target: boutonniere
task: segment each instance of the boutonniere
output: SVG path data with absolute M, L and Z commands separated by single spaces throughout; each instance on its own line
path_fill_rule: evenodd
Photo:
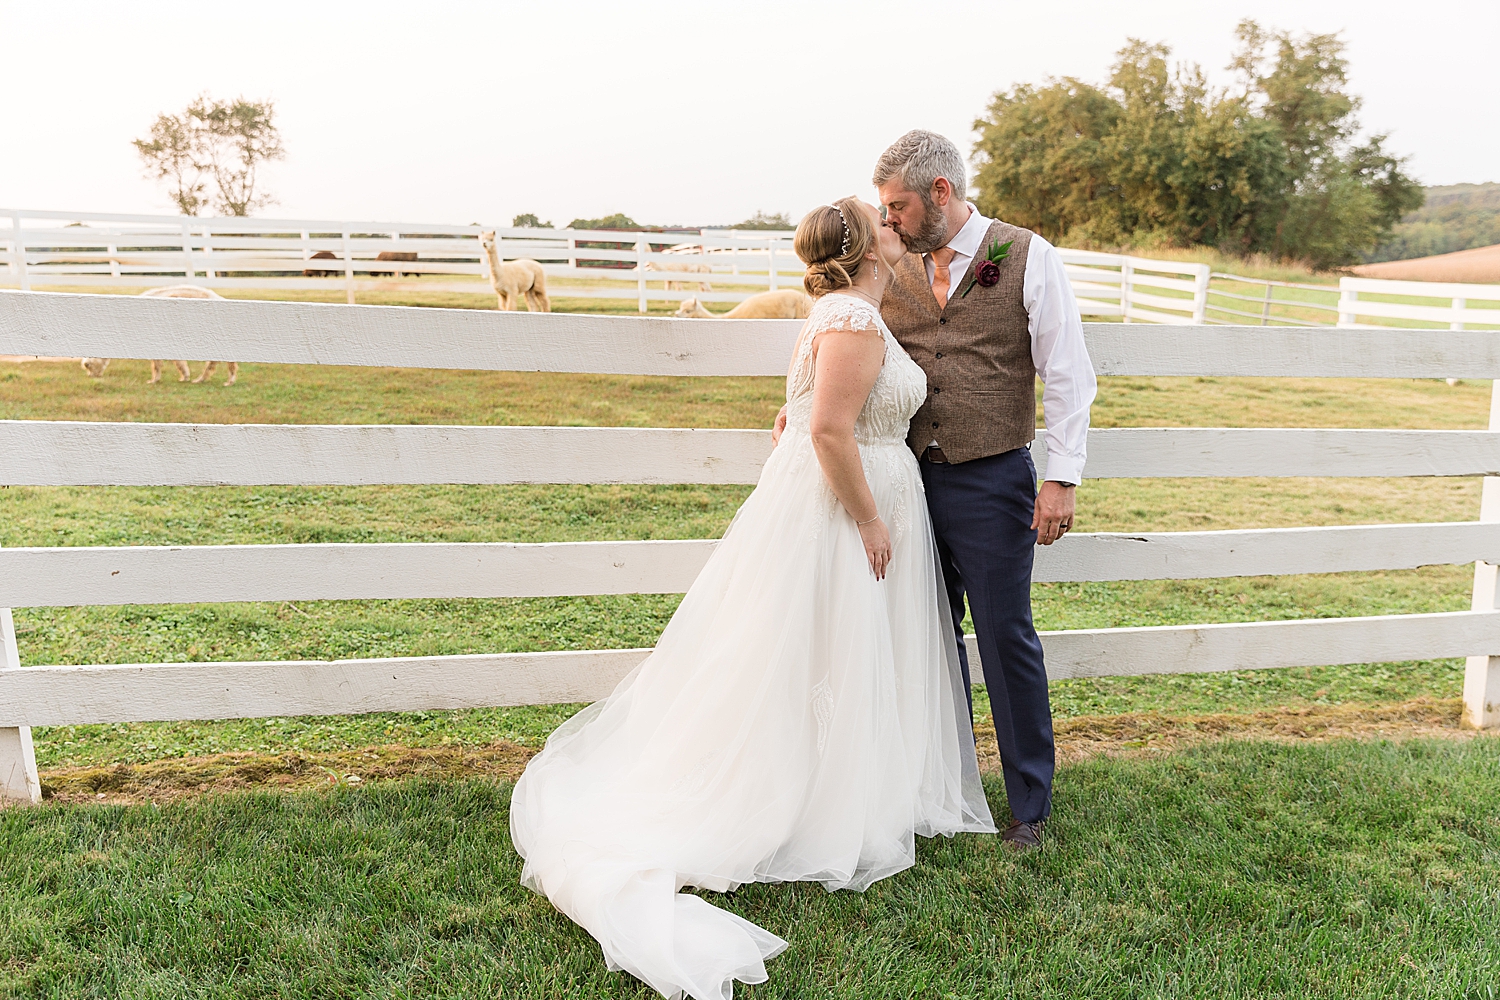
M 996 285 L 1000 278 L 999 262 L 1007 258 L 1014 240 L 1002 244 L 992 243 L 987 251 L 986 258 L 975 265 L 975 277 L 960 298 L 966 297 L 976 284 L 987 288 Z

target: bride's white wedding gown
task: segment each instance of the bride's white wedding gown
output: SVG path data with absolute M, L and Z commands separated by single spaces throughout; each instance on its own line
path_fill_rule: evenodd
M 611 969 L 628 971 L 665 995 L 728 1000 L 735 981 L 765 981 L 765 960 L 788 946 L 780 937 L 682 888 L 730 891 L 745 883 L 814 880 L 830 889 L 862 889 L 914 864 L 914 836 L 995 831 L 980 785 L 970 722 L 918 467 L 905 442 L 909 420 L 926 397 L 925 373 L 902 349 L 868 302 L 832 293 L 813 305 L 789 378 L 787 427 L 759 480 L 647 659 L 606 699 L 580 712 L 556 731 L 516 785 L 511 805 L 511 837 L 525 861 L 522 880 L 596 937 Z M 875 580 L 854 521 L 837 500 L 822 472 L 807 431 L 812 400 L 814 335 L 827 330 L 875 328 L 886 341 L 885 363 L 855 426 L 864 471 L 894 544 L 886 580 Z

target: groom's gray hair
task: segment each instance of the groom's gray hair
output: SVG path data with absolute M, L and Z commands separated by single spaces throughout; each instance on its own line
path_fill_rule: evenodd
M 873 183 L 877 188 L 894 178 L 921 197 L 924 203 L 930 205 L 932 184 L 939 176 L 947 179 L 958 197 L 967 198 L 966 172 L 964 160 L 956 145 L 940 134 L 916 128 L 902 136 L 881 155 L 874 170 Z

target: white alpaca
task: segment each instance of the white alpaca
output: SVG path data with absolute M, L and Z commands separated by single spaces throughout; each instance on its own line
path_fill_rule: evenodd
M 645 263 L 645 271 L 681 272 L 711 274 L 713 269 L 707 263 L 683 261 L 679 262 L 675 261 L 653 261 Z M 666 290 L 687 290 L 687 285 L 696 284 L 698 291 L 712 291 L 711 283 L 707 280 L 695 281 L 666 280 L 665 285 Z M 695 244 L 680 244 L 662 252 L 669 255 L 699 257 L 703 248 Z
M 537 261 L 525 258 L 503 263 L 499 256 L 495 231 L 484 231 L 480 236 L 488 278 L 498 297 L 498 308 L 504 311 L 514 311 L 522 294 L 526 299 L 529 311 L 550 312 L 550 301 L 547 294 L 545 271 Z
M 224 298 L 210 289 L 198 286 L 182 284 L 149 289 L 141 293 L 141 297 L 155 297 L 201 299 L 221 299 Z M 90 376 L 100 377 L 111 362 L 108 358 L 81 358 L 81 366 Z M 174 359 L 173 364 L 179 373 L 179 382 L 188 380 L 191 374 L 188 362 Z M 147 384 L 155 384 L 160 380 L 163 362 L 155 359 L 151 360 L 152 372 Z M 219 362 L 209 360 L 200 376 L 191 380 L 195 383 L 201 383 L 208 379 Z M 226 387 L 234 384 L 237 378 L 238 363 L 231 361 L 226 363 L 228 377 L 225 383 Z
M 755 294 L 723 314 L 716 314 L 708 311 L 693 297 L 682 302 L 676 315 L 680 317 L 713 318 L 782 319 L 799 319 L 808 317 L 812 306 L 812 298 L 802 292 L 792 288 Z

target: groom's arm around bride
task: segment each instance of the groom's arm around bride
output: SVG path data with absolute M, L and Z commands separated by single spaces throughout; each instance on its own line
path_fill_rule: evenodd
M 1032 622 L 1030 587 L 1035 544 L 1050 544 L 1070 529 L 1085 459 L 1089 412 L 1096 390 L 1095 375 L 1084 344 L 1079 313 L 1059 254 L 1045 239 L 1027 230 L 985 218 L 962 195 L 967 189 L 963 157 L 951 142 L 934 132 L 912 131 L 890 146 L 877 163 L 874 179 L 885 215 L 908 249 L 882 302 L 882 315 L 891 331 L 927 374 L 928 398 L 912 420 L 909 443 L 919 457 L 965 672 L 969 670 L 962 635 L 965 596 L 972 612 L 1013 821 L 1005 837 L 1022 846 L 1036 845 L 1050 810 L 1054 757 L 1052 725 L 1041 645 Z M 1036 433 L 1035 380 L 1042 378 L 1048 477 L 1038 490 L 1029 446 Z

